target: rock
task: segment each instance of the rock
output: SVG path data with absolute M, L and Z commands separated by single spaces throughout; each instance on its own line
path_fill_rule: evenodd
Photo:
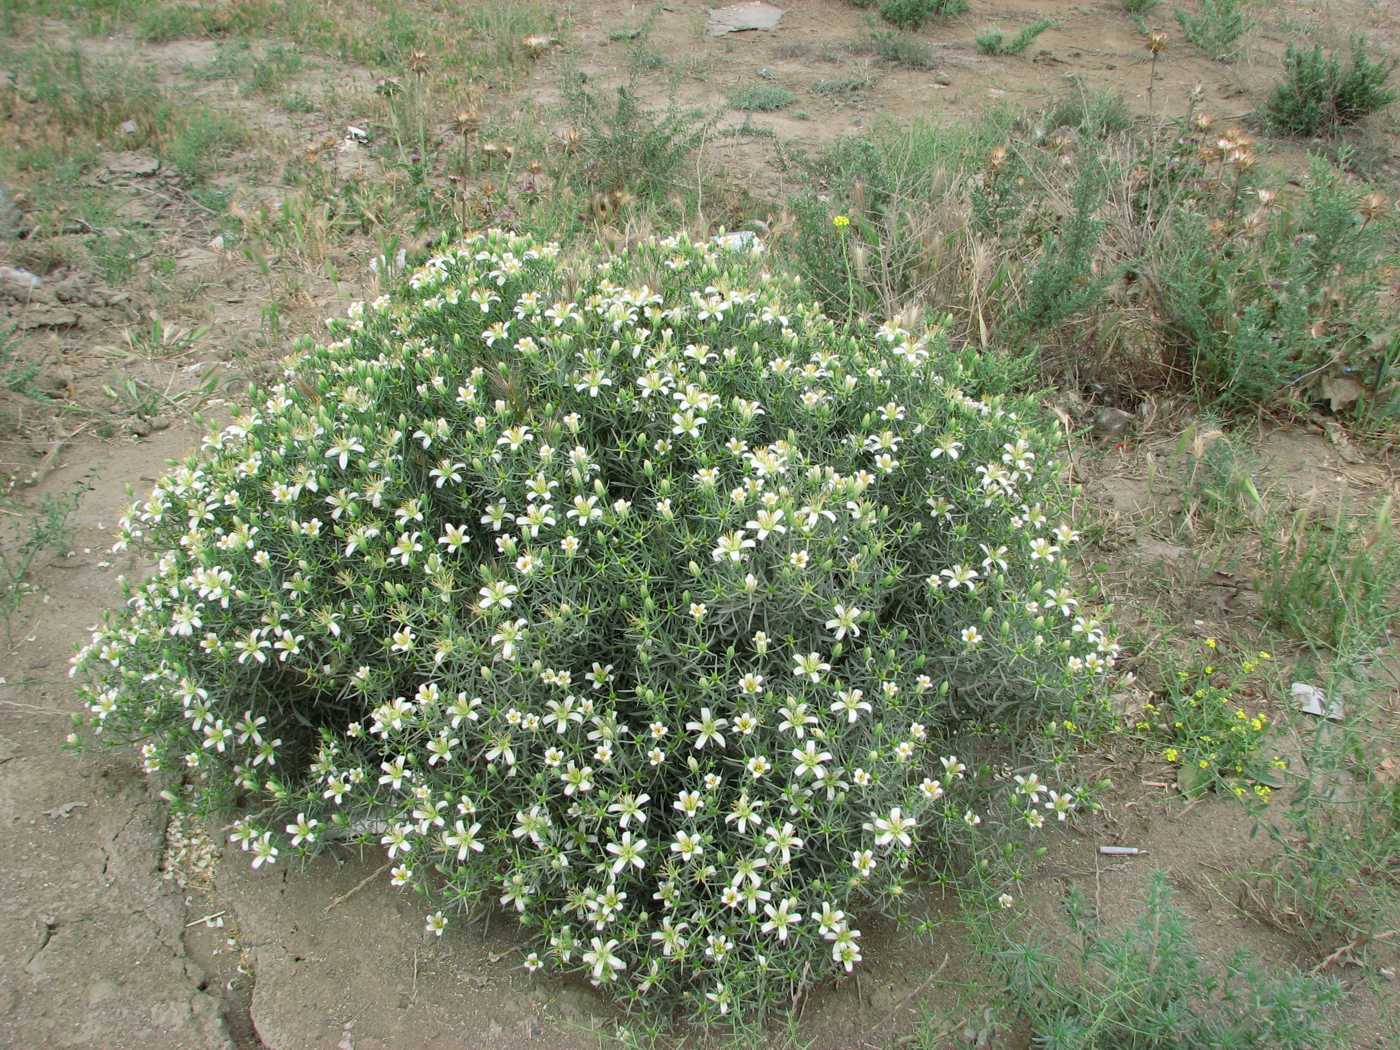
M 108 160 L 107 169 L 110 174 L 121 177 L 145 177 L 154 175 L 160 170 L 160 163 L 158 159 L 147 154 L 130 151 L 115 154 Z
M 709 10 L 707 21 L 707 33 L 711 36 L 721 36 L 731 33 L 755 30 L 775 30 L 785 13 L 782 9 L 757 0 Z
M 0 290 L 10 296 L 26 301 L 34 297 L 34 293 L 43 285 L 42 278 L 21 267 L 0 266 Z
M 120 135 L 127 136 L 133 136 L 137 134 L 139 130 L 139 126 L 136 121 L 129 119 L 118 126 L 117 130 Z
M 1132 414 L 1116 408 L 1108 407 L 1101 407 L 1094 413 L 1093 422 L 1093 428 L 1096 433 L 1105 436 L 1116 437 L 1125 434 L 1133 425 L 1135 418 Z
M 32 330 L 42 328 L 57 328 L 78 327 L 81 322 L 79 314 L 72 310 L 61 307 L 43 306 L 23 310 L 15 323 L 20 330 Z
M 1178 561 L 1187 554 L 1187 549 L 1181 546 L 1153 539 L 1143 539 L 1137 543 L 1137 555 L 1146 561 L 1171 562 Z
M 153 433 L 168 429 L 171 421 L 159 416 L 147 418 L 143 417 L 135 417 L 128 421 L 127 428 L 132 435 L 138 437 L 146 437 Z

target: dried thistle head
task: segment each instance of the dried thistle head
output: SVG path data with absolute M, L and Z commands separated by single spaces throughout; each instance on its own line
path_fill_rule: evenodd
M 1259 200 L 1261 205 L 1261 209 L 1266 209 L 1274 205 L 1277 200 L 1277 191 L 1270 189 L 1261 189 L 1255 191 L 1256 195 Z
M 411 72 L 420 77 L 426 75 L 429 67 L 428 59 L 429 57 L 426 51 L 415 49 L 410 52 L 408 65 Z
M 1147 50 L 1154 56 L 1158 55 L 1166 49 L 1168 40 L 1166 33 L 1159 31 L 1155 31 L 1148 35 L 1146 43 Z
M 1004 165 L 1008 157 L 1008 149 L 1004 146 L 997 146 L 989 153 L 987 163 L 989 171 L 994 172 L 999 171 Z
M 524 48 L 533 59 L 546 52 L 556 42 L 553 36 L 541 34 L 533 34 L 523 38 L 522 43 Z
M 568 127 L 560 134 L 560 139 L 566 153 L 571 154 L 576 153 L 581 144 L 581 135 L 577 128 L 572 127 Z
M 1214 118 L 1211 114 L 1204 112 L 1200 112 L 1195 115 L 1194 122 L 1197 129 L 1203 131 L 1208 130 L 1214 122 Z
M 1378 191 L 1373 191 L 1361 199 L 1360 212 L 1367 221 L 1375 219 L 1386 209 L 1388 201 L 1385 195 Z
M 453 127 L 457 134 L 465 137 L 477 131 L 480 123 L 479 113 L 475 107 L 468 107 L 459 111 L 454 118 Z

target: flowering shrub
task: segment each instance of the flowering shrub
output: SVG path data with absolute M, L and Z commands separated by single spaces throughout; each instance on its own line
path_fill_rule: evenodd
M 578 969 L 629 1002 L 684 1000 L 700 1016 L 750 1010 L 862 958 L 854 910 L 897 904 L 917 853 L 989 818 L 1034 827 L 1072 811 L 1074 796 L 1019 776 L 993 812 L 974 790 L 974 771 L 938 743 L 967 720 L 1024 722 L 1081 694 L 1113 662 L 1113 645 L 1068 589 L 1061 551 L 1077 537 L 1060 516 L 1052 437 L 1029 406 L 998 393 L 995 359 L 950 352 L 939 330 L 839 328 L 745 255 L 668 238 L 602 263 L 566 262 L 556 247 L 493 231 L 429 261 L 396 292 L 330 323 L 334 343 L 303 349 L 285 379 L 167 475 L 123 523 L 123 540 L 157 556 L 156 568 L 74 661 L 96 735 L 141 742 L 148 770 L 184 774 L 205 804 L 238 799 L 247 807 L 233 834 L 257 867 L 349 837 L 385 847 L 395 884 L 426 895 L 430 930 L 496 904 L 514 912 L 533 943 L 525 965 Z

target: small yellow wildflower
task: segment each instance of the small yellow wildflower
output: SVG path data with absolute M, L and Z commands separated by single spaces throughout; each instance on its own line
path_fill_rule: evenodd
M 1173 747 L 1167 747 L 1163 753 L 1166 760 L 1173 763 L 1177 762 L 1179 758 L 1179 752 L 1177 748 Z
M 850 221 L 849 217 L 843 214 L 834 216 L 833 221 L 834 226 L 839 229 L 843 229 L 849 225 Z
M 1206 638 L 1205 645 L 1208 649 L 1215 650 L 1217 647 L 1217 641 L 1214 637 Z

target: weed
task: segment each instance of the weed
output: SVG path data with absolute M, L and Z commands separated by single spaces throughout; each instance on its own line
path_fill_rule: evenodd
M 1338 981 L 1295 973 L 1272 976 L 1262 973 L 1242 950 L 1216 971 L 1201 957 L 1185 913 L 1173 903 L 1165 871 L 1152 874 L 1143 913 L 1134 926 L 1118 931 L 1104 929 L 1078 887 L 1071 889 L 1066 906 L 1071 944 L 1060 947 L 1028 941 L 1007 944 L 995 960 L 1014 1011 L 1028 1019 L 1034 1045 L 1071 1050 L 1300 1050 L 1342 1045 L 1333 1011 L 1344 996 Z
M 1076 84 L 1076 88 L 1059 99 L 1046 112 L 1042 125 L 1049 129 L 1067 127 L 1088 136 L 1101 137 L 1114 133 L 1127 131 L 1132 127 L 1133 117 L 1125 99 L 1120 93 L 1104 90 L 1087 91 L 1081 84 Z
M 1311 136 L 1332 133 L 1388 106 L 1398 98 L 1397 91 L 1387 86 L 1395 62 L 1374 61 L 1369 57 L 1364 37 L 1352 40 L 1351 64 L 1344 70 L 1336 57 L 1315 44 L 1310 52 L 1288 46 L 1284 58 L 1284 78 L 1274 89 L 1262 112 L 1263 122 L 1272 130 L 1285 134 Z
M 245 139 L 246 133 L 242 125 L 233 116 L 200 106 L 186 115 L 163 151 L 165 156 L 180 174 L 193 182 L 202 182 L 211 174 L 217 161 L 240 145 Z
M 1400 937 L 1400 784 L 1386 774 L 1386 757 L 1394 743 L 1382 692 L 1365 668 L 1375 646 L 1370 644 L 1338 652 L 1330 662 L 1300 675 L 1321 687 L 1328 702 L 1342 705 L 1341 722 L 1308 715 L 1302 766 L 1289 779 L 1290 803 L 1282 818 L 1263 825 L 1279 851 L 1271 863 L 1256 874 L 1265 895 L 1256 901 L 1269 909 L 1277 920 L 1295 926 L 1328 953 L 1321 966 L 1362 955 L 1372 943 Z
M 928 21 L 936 17 L 951 17 L 964 13 L 968 8 L 968 0 L 880 0 L 879 13 L 884 20 L 902 29 L 920 29 Z
M 855 46 L 862 51 L 874 55 L 885 62 L 898 67 L 921 71 L 938 68 L 939 63 L 932 48 L 919 37 L 892 29 L 873 29 L 865 41 Z
M 1187 39 L 1216 61 L 1231 61 L 1239 55 L 1240 42 L 1252 23 L 1244 16 L 1242 0 L 1200 0 L 1201 10 L 1199 16 L 1179 9 L 1174 13 Z
M 0 544 L 0 619 L 3 623 L 8 642 L 13 643 L 14 619 L 32 589 L 30 574 L 37 560 L 46 553 L 61 554 L 71 548 L 68 519 L 84 495 L 91 487 L 91 482 L 86 478 L 60 495 L 47 494 L 41 497 L 37 512 L 24 518 L 16 533 L 6 537 L 6 542 Z
M 1261 576 L 1256 586 L 1262 598 L 1265 614 L 1273 623 L 1318 650 L 1342 652 L 1374 645 L 1396 613 L 1395 594 L 1400 581 L 1400 546 L 1391 517 L 1391 503 L 1387 500 L 1379 506 L 1367 525 L 1357 521 L 1343 506 L 1325 519 L 1306 509 L 1265 531 Z
M 246 89 L 254 93 L 272 93 L 280 89 L 287 79 L 297 74 L 301 70 L 303 63 L 302 57 L 295 51 L 279 45 L 272 45 L 261 55 L 254 59 Z
M 864 73 L 843 77 L 816 81 L 811 87 L 814 94 L 837 100 L 850 100 L 860 97 L 874 82 L 874 78 Z
M 730 105 L 736 109 L 748 112 L 771 112 L 783 109 L 796 100 L 796 95 L 787 89 L 774 84 L 756 84 L 741 89 L 730 96 Z
M 631 85 L 617 87 L 610 105 L 575 77 L 565 83 L 565 103 L 574 123 L 577 140 L 573 146 L 582 159 L 574 174 L 584 185 L 605 192 L 629 193 L 639 198 L 657 198 L 672 190 L 679 167 L 700 143 L 709 126 L 693 113 L 682 111 L 673 102 L 661 114 L 644 106 Z
M 135 357 L 146 359 L 161 359 L 181 356 L 191 351 L 209 331 L 209 325 L 200 326 L 192 330 L 180 328 L 174 324 L 166 322 L 157 316 L 144 326 L 134 326 L 126 331 L 124 338 L 129 352 Z
M 34 383 L 42 370 L 36 362 L 20 362 L 16 357 L 18 342 L 13 326 L 0 328 L 0 388 L 36 402 L 46 402 L 50 398 Z
M 1157 7 L 1161 0 L 1121 0 L 1124 11 L 1130 15 L 1140 17 L 1149 13 Z
M 976 36 L 976 45 L 979 53 L 991 56 L 1006 56 L 1022 54 L 1036 38 L 1056 24 L 1051 19 L 1041 18 L 1024 28 L 1010 40 L 1006 39 L 1002 31 L 996 28 L 985 29 Z
M 1265 756 L 1263 748 L 1271 723 L 1259 705 L 1260 690 L 1251 677 L 1270 656 L 1263 650 L 1233 666 L 1219 650 L 1214 639 L 1208 639 L 1203 653 L 1186 669 L 1172 668 L 1165 673 L 1163 694 L 1148 703 L 1134 729 L 1145 736 L 1153 750 L 1177 769 L 1177 784 L 1191 798 L 1213 788 L 1223 788 L 1242 800 L 1268 803 L 1274 788 L 1282 783 L 1279 771 L 1287 766 L 1277 755 Z

